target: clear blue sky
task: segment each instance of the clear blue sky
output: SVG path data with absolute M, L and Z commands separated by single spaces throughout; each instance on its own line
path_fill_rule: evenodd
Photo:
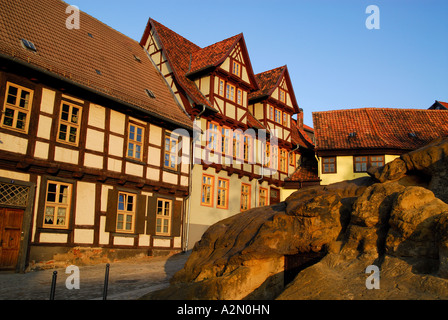
M 69 4 L 76 5 L 82 10 L 135 40 L 140 40 L 149 17 L 153 18 L 198 45 L 204 47 L 243 32 L 254 71 L 258 73 L 284 65 L 288 66 L 299 105 L 304 111 L 306 124 L 312 126 L 312 112 L 329 110 L 364 107 L 429 108 L 435 100 L 448 101 L 448 0 L 289 0 L 236 0 L 221 1 L 199 0 L 166 0 L 162 1 L 148 0 L 66 0 Z M 365 12 L 368 5 L 376 5 L 380 10 L 380 30 L 368 30 L 364 24 L 369 16 Z

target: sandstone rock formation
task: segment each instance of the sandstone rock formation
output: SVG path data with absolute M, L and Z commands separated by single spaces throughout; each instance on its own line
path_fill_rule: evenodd
M 142 297 L 149 299 L 380 299 L 448 299 L 448 204 L 448 183 L 445 179 L 448 165 L 448 140 L 439 140 L 423 148 L 405 155 L 381 168 L 370 170 L 368 177 L 327 186 L 313 187 L 297 191 L 283 203 L 271 207 L 257 208 L 222 221 L 209 228 L 202 238 L 196 245 L 184 268 L 173 277 L 170 288 Z M 298 261 L 306 261 L 309 256 L 323 258 L 317 263 L 304 269 L 285 287 L 285 260 L 288 268 L 288 257 L 294 257 Z M 380 289 L 369 290 L 366 286 L 366 268 L 369 264 L 380 267 Z

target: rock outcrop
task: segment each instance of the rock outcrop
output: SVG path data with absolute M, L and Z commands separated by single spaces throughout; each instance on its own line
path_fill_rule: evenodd
M 448 204 L 448 183 L 445 178 L 448 165 L 448 140 L 439 140 L 423 148 L 404 155 L 383 167 L 370 170 L 370 177 L 324 186 L 313 187 L 300 190 L 277 206 L 257 208 L 222 221 L 209 228 L 195 247 L 184 268 L 173 277 L 170 288 L 150 294 L 142 298 L 157 299 L 402 299 L 448 299 Z M 311 255 L 323 258 L 318 262 L 305 268 L 285 287 L 285 261 L 290 257 L 295 257 L 298 262 Z M 380 268 L 380 290 L 369 290 L 366 286 L 366 268 L 372 264 Z

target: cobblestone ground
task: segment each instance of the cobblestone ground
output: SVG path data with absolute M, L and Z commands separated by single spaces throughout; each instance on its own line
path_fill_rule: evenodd
M 50 295 L 53 272 L 57 271 L 57 281 L 55 293 L 55 300 L 103 300 L 103 293 L 106 264 L 91 266 L 79 266 L 80 288 L 69 290 L 66 286 L 66 281 L 72 274 L 66 274 L 66 269 L 54 269 L 30 272 L 25 274 L 17 274 L 10 272 L 0 272 L 0 300 L 50 300 Z M 190 254 L 183 253 L 168 257 L 148 257 L 118 262 L 110 263 L 107 300 L 134 300 L 150 292 L 167 287 L 172 276 L 183 267 Z

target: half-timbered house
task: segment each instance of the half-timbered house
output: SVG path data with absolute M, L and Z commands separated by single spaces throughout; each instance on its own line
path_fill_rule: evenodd
M 313 117 L 316 140 L 316 154 L 319 161 L 318 169 L 322 185 L 368 176 L 367 172 L 370 167 L 381 167 L 397 158 L 401 155 L 422 147 L 436 139 L 448 137 L 448 110 L 429 110 L 382 108 L 362 108 L 319 112 L 313 113 Z
M 156 65 L 165 77 L 184 108 L 195 120 L 202 133 L 194 142 L 194 166 L 192 170 L 192 187 L 189 202 L 189 244 L 190 249 L 209 226 L 228 217 L 255 207 L 275 204 L 284 199 L 282 195 L 284 180 L 294 172 L 301 152 L 298 144 L 293 143 L 292 132 L 298 128 L 292 125 L 292 116 L 303 119 L 302 111 L 298 106 L 287 68 L 283 67 L 256 75 L 254 74 L 243 34 L 239 34 L 206 47 L 201 48 L 153 19 L 150 19 L 141 41 Z M 312 148 L 312 143 L 308 143 L 304 148 Z
M 182 104 L 178 103 L 166 81 L 140 44 L 84 13 L 67 10 L 68 4 L 58 0 L 3 0 L 0 9 L 0 268 L 13 268 L 18 271 L 24 271 L 28 265 L 40 262 L 59 261 L 77 264 L 93 259 L 112 259 L 137 254 L 153 254 L 156 250 L 171 251 L 182 249 L 183 229 L 186 198 L 189 194 L 190 161 L 178 161 L 190 157 L 190 137 L 193 125 Z M 79 28 L 67 23 L 67 19 L 79 19 Z

